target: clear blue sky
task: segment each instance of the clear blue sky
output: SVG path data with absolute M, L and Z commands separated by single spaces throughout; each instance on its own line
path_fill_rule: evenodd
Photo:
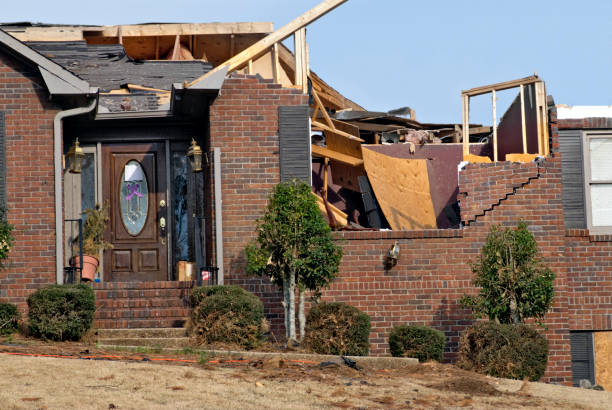
M 415 108 L 419 120 L 429 122 L 461 122 L 460 90 L 530 75 L 535 71 L 546 81 L 548 93 L 553 95 L 556 103 L 572 105 L 612 105 L 612 0 L 555 1 L 480 1 L 350 0 L 309 27 L 308 36 L 312 69 L 343 94 L 371 110 L 387 110 L 403 106 Z M 278 28 L 317 4 L 318 0 L 146 0 L 114 0 L 94 1 L 72 0 L 5 1 L 0 14 L 0 21 L 29 21 L 51 23 L 108 25 L 152 22 L 271 21 Z M 471 121 L 491 124 L 490 96 L 474 100 Z M 514 95 L 500 95 L 498 106 L 501 115 Z

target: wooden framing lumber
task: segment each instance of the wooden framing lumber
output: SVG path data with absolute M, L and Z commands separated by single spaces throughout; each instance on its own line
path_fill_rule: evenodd
M 165 36 L 174 36 L 178 34 L 201 35 L 232 34 L 265 34 L 273 32 L 273 24 L 269 22 L 233 22 L 229 23 L 201 23 L 153 24 L 144 24 L 113 26 L 107 26 L 103 28 L 98 36 L 107 37 L 118 37 L 118 29 L 120 26 L 123 37 Z
M 324 158 L 328 158 L 335 161 L 355 167 L 363 165 L 364 161 L 361 159 L 357 158 L 341 153 L 332 150 L 327 148 L 315 145 L 312 145 L 312 155 L 318 157 Z
M 319 109 L 322 114 L 325 121 L 330 128 L 335 129 L 335 127 L 331 119 L 324 106 L 319 97 L 317 92 L 314 89 L 312 93 L 315 102 L 315 106 Z
M 315 121 L 312 122 L 312 127 L 314 128 L 318 128 L 323 131 L 331 131 L 336 133 L 349 139 L 361 142 L 366 142 L 362 139 L 354 136 L 350 134 L 337 129 L 332 128 L 322 123 Z
M 349 0 L 325 0 L 307 12 L 306 12 L 283 27 L 270 34 L 259 41 L 228 60 L 206 74 L 192 81 L 186 87 L 191 87 L 206 77 L 210 76 L 225 68 L 230 72 L 246 64 L 249 60 L 257 58 L 268 51 L 274 44 L 284 40 L 297 31 L 310 24 L 344 3 Z
M 272 65 L 273 79 L 274 83 L 280 83 L 280 65 L 279 58 L 278 43 L 275 43 L 272 48 L 271 51 L 272 57 Z
M 469 154 L 469 96 L 464 94 L 462 97 L 462 117 L 463 115 L 462 121 L 463 155 L 464 160 Z
M 536 75 L 531 76 L 515 80 L 488 85 L 474 88 L 467 90 L 462 91 L 462 94 L 471 97 L 484 94 L 489 93 L 494 90 L 499 91 L 518 87 L 521 85 L 525 85 L 533 83 L 540 81 L 540 78 Z
M 521 123 L 522 137 L 523 153 L 527 155 L 527 137 L 526 126 L 525 111 L 524 90 L 524 86 L 522 83 L 520 86 L 520 95 L 521 117 Z
M 497 127 L 496 102 L 497 98 L 495 89 L 492 92 L 492 114 L 493 136 L 493 150 L 494 162 L 498 162 L 498 144 Z
M 335 221 L 340 227 L 348 225 L 348 215 L 327 201 L 327 206 L 333 215 Z M 327 215 L 329 210 L 326 207 L 325 200 L 318 195 L 313 192 L 317 200 L 320 211 Z

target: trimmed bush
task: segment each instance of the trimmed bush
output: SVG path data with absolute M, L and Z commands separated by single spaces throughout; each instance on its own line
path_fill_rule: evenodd
M 421 363 L 430 360 L 441 361 L 446 343 L 446 338 L 443 332 L 426 326 L 422 326 L 401 325 L 393 328 L 390 333 L 389 340 L 390 351 L 393 357 L 404 357 L 417 358 Z
M 53 285 L 40 289 L 29 296 L 27 302 L 29 309 L 28 316 L 32 334 L 37 337 L 59 341 L 70 340 L 79 340 L 82 336 L 92 326 L 95 310 L 95 296 L 92 288 L 83 284 L 77 285 Z
M 16 306 L 12 304 L 8 303 L 0 303 L 0 335 L 8 335 L 17 331 L 18 329 L 18 323 L 20 318 L 20 314 Z
M 263 304 L 257 296 L 237 286 L 212 286 L 193 289 L 190 302 L 195 305 L 192 316 L 192 330 L 200 342 L 204 344 L 220 343 L 235 344 L 250 350 L 262 343 L 265 322 Z
M 306 335 L 303 341 L 305 347 L 319 354 L 326 354 L 356 356 L 366 356 L 369 352 L 370 317 L 365 313 L 352 306 L 339 302 L 317 304 L 312 307 L 308 314 L 306 324 Z
M 522 380 L 526 378 L 532 381 L 537 381 L 543 376 L 546 369 L 548 354 L 548 341 L 533 328 L 526 325 L 498 324 L 494 322 L 478 323 L 461 335 L 458 365 L 467 370 L 498 377 Z

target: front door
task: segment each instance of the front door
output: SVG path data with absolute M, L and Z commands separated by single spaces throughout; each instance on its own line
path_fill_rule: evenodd
M 105 252 L 103 269 L 105 281 L 152 281 L 167 280 L 167 249 L 166 230 L 167 216 L 165 144 L 161 143 L 149 143 L 145 144 L 110 144 L 102 146 L 102 167 L 104 200 L 110 203 L 110 224 L 106 234 L 114 248 Z

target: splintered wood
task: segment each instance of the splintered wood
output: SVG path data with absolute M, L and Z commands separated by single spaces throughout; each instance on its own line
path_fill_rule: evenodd
M 363 153 L 364 164 L 370 183 L 386 219 L 393 230 L 436 229 L 436 217 L 431 196 L 427 166 L 427 160 L 421 159 L 412 160 L 408 159 L 395 158 L 364 148 Z

